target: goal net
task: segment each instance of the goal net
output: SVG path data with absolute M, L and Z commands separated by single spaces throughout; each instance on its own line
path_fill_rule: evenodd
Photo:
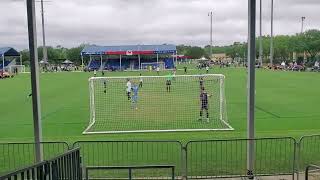
M 156 70 L 156 69 L 158 66 L 160 70 L 164 70 L 165 68 L 165 63 L 163 62 L 154 62 L 150 63 L 141 63 L 141 68 L 147 70 Z
M 25 73 L 25 66 L 23 65 L 12 65 L 8 67 L 10 73 Z
M 226 100 L 224 90 L 225 76 L 218 74 L 209 74 L 205 75 L 150 76 L 120 77 L 93 77 L 89 79 L 90 103 L 90 120 L 88 126 L 82 134 L 124 133 L 133 132 L 154 132 L 187 131 L 233 130 L 228 121 L 227 117 Z

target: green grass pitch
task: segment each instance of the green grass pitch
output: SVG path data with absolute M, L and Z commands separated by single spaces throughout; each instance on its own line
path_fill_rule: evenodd
M 227 105 L 228 119 L 231 125 L 236 130 L 225 132 L 185 132 L 151 133 L 124 134 L 92 135 L 82 135 L 82 131 L 87 127 L 89 119 L 89 100 L 88 79 L 93 73 L 40 73 L 40 80 L 43 135 L 44 141 L 63 141 L 72 142 L 78 140 L 160 140 L 177 140 L 186 141 L 191 140 L 237 138 L 246 136 L 246 79 L 247 75 L 245 69 L 239 68 L 231 68 L 225 69 L 215 68 L 209 73 L 222 74 L 226 76 L 225 84 Z M 320 85 L 320 74 L 316 73 L 300 72 L 287 72 L 277 71 L 257 70 L 256 75 L 256 133 L 258 137 L 290 136 L 297 137 L 304 135 L 318 133 L 320 129 L 320 112 L 318 106 L 320 99 L 319 93 Z M 14 142 L 33 141 L 32 101 L 27 97 L 30 92 L 30 74 L 21 74 L 11 79 L 0 80 L 0 92 L 1 96 L 0 101 L 0 142 Z M 104 76 L 138 76 L 140 72 L 108 72 Z M 199 74 L 198 70 L 190 70 L 188 74 Z M 142 72 L 146 76 L 157 74 L 153 72 Z M 183 71 L 178 71 L 178 75 L 183 73 Z M 163 76 L 168 72 L 162 72 Z

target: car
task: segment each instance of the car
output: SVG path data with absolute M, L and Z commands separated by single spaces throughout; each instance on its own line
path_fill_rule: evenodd
M 0 78 L 2 79 L 6 78 L 10 78 L 14 77 L 14 75 L 9 73 L 10 72 L 0 71 Z

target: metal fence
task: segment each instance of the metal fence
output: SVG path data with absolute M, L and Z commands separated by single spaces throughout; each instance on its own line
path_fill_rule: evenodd
M 30 165 L 30 164 L 34 164 L 35 160 L 35 144 L 33 143 L 0 143 L 0 175 L 13 170 Z M 41 143 L 43 150 L 44 159 L 48 159 L 65 152 L 70 149 L 69 148 L 68 144 L 64 142 L 43 142 Z
M 298 147 L 298 151 L 297 158 L 298 158 L 297 165 L 299 169 L 300 172 L 303 172 L 308 165 L 311 164 L 320 164 L 320 135 L 313 135 L 311 136 L 304 136 L 301 138 L 300 139 L 297 146 Z
M 78 141 L 73 144 L 74 148 L 81 147 L 81 154 L 84 167 L 89 166 L 134 166 L 157 165 L 171 165 L 175 167 L 175 175 L 177 180 L 187 176 L 190 179 L 213 178 L 236 177 L 245 177 L 247 172 L 246 164 L 247 156 L 247 147 L 248 139 L 228 139 L 224 140 L 212 140 L 190 141 L 184 145 L 178 141 Z M 320 135 L 304 136 L 297 142 L 292 138 L 288 137 L 280 138 L 267 138 L 253 139 L 255 146 L 255 169 L 254 174 L 259 176 L 278 175 L 291 175 L 294 179 L 294 172 L 298 172 L 298 176 L 304 173 L 305 168 L 310 164 L 320 164 Z M 0 174 L 12 170 L 29 165 L 34 163 L 34 143 L 0 143 Z M 64 142 L 43 142 L 42 144 L 45 159 L 51 158 L 68 150 L 69 148 L 68 144 Z M 140 175 L 148 176 L 152 173 L 156 177 L 164 177 L 168 172 L 158 170 L 142 171 Z M 108 172 L 108 175 L 120 175 L 127 176 L 127 170 L 120 171 Z M 106 177 L 106 172 L 96 172 L 91 175 L 97 178 Z
M 229 177 L 247 177 L 247 171 L 246 165 L 247 159 L 247 143 L 251 140 L 245 139 L 230 139 L 228 140 L 216 140 L 194 141 L 188 142 L 186 146 L 187 156 L 187 172 L 189 180 L 190 179 L 226 178 Z M 276 175 L 289 174 L 294 176 L 295 169 L 294 165 L 295 159 L 295 154 L 296 146 L 295 139 L 291 138 L 262 138 L 260 139 L 254 139 L 255 149 L 255 163 L 254 174 L 259 176 L 270 175 Z
M 316 180 L 320 179 L 320 166 L 314 165 L 309 165 L 306 167 L 305 174 L 305 180 Z
M 9 180 L 14 179 L 16 180 L 18 179 L 25 180 L 23 179 L 42 180 L 63 179 L 76 180 L 81 180 L 82 178 L 81 174 L 80 153 L 79 148 L 74 149 L 62 154 L 50 160 L 41 162 L 31 166 L 17 170 L 6 175 L 0 176 L 0 180 Z
M 74 147 L 81 147 L 81 153 L 84 166 L 126 166 L 153 165 L 166 165 L 170 164 L 176 167 L 176 175 L 177 177 L 181 175 L 182 153 L 182 144 L 177 141 L 79 141 L 74 143 Z M 94 178 L 102 178 L 107 177 L 105 173 L 98 172 L 94 174 Z M 154 176 L 163 176 L 163 172 L 157 172 L 153 171 L 152 174 Z M 151 172 L 146 171 L 145 173 L 141 172 L 140 175 L 149 176 Z M 123 176 L 127 175 L 126 171 L 122 172 L 116 172 L 119 174 L 123 173 Z
M 176 179 L 175 176 L 175 166 L 169 165 L 146 165 L 142 166 L 92 166 L 86 167 L 86 180 L 93 179 L 91 174 L 93 171 L 93 176 L 95 176 L 95 171 L 106 171 L 119 170 L 123 170 L 128 171 L 127 175 L 121 177 L 118 173 L 114 176 L 109 177 L 105 177 L 102 179 L 130 179 L 128 180 L 137 179 L 143 179 L 162 180 L 169 179 L 173 180 Z M 153 174 L 158 174 L 160 169 L 161 170 L 165 170 L 166 171 L 163 176 L 155 175 Z M 145 175 L 146 173 L 141 174 L 141 170 L 146 171 L 144 170 L 149 170 L 149 175 L 147 178 Z M 156 173 L 152 173 L 151 169 L 154 172 L 158 172 Z

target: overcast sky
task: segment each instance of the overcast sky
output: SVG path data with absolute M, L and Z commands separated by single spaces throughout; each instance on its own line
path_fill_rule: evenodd
M 81 43 L 88 43 L 102 45 L 143 44 L 161 44 L 166 43 L 196 45 L 204 45 L 209 44 L 210 30 L 210 20 L 208 16 L 209 11 L 214 11 L 213 33 L 214 45 L 222 45 L 229 44 L 235 41 L 246 41 L 247 35 L 247 0 L 46 0 L 45 7 L 45 17 L 47 44 L 52 46 L 61 45 L 67 47 L 77 46 Z M 275 8 L 274 13 L 274 34 L 293 34 L 301 31 L 301 16 L 306 16 L 305 25 L 306 29 L 320 28 L 320 0 L 274 0 L 274 4 Z M 0 46 L 11 46 L 19 49 L 28 48 L 26 10 L 25 0 L 0 0 Z M 263 0 L 263 34 L 269 34 L 270 30 L 270 4 L 271 0 Z M 36 11 L 37 17 L 38 46 L 42 44 L 40 4 L 37 3 Z

